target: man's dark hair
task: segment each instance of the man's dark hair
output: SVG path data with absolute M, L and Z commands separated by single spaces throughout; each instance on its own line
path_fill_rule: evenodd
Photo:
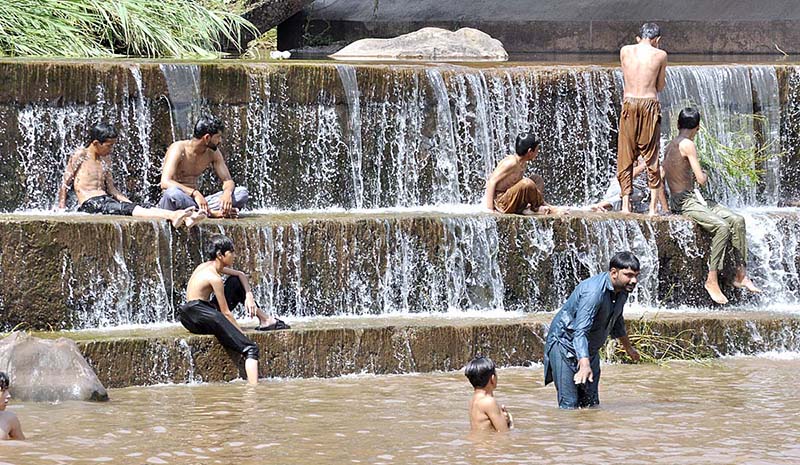
M 216 134 L 224 131 L 225 127 L 221 119 L 214 117 L 206 116 L 200 118 L 195 124 L 193 132 L 193 138 L 199 139 L 207 134 L 212 136 Z
M 491 376 L 495 374 L 496 364 L 490 359 L 483 356 L 478 356 L 465 365 L 465 375 L 469 380 L 473 387 L 478 388 L 483 388 L 489 383 Z
M 631 252 L 626 251 L 617 253 L 611 258 L 609 265 L 609 270 L 613 268 L 618 270 L 627 269 L 639 272 L 640 268 L 640 263 L 637 257 Z
M 87 148 L 92 142 L 96 140 L 100 143 L 103 143 L 110 139 L 116 139 L 118 136 L 116 129 L 112 125 L 102 122 L 96 124 L 89 129 L 89 139 L 86 145 Z
M 534 150 L 540 143 L 540 141 L 536 139 L 535 135 L 531 133 L 525 134 L 519 134 L 516 139 L 515 148 L 516 153 L 520 156 L 524 156 L 529 150 Z
M 226 252 L 234 250 L 234 245 L 232 240 L 227 236 L 220 234 L 212 235 L 206 247 L 206 256 L 207 260 L 215 260 L 218 255 L 224 255 Z
M 700 123 L 701 118 L 699 110 L 692 107 L 688 107 L 681 110 L 678 119 L 678 129 L 694 129 L 698 127 Z
M 642 39 L 653 39 L 661 37 L 661 33 L 660 28 L 656 23 L 645 23 L 640 27 L 639 37 Z
M 4 390 L 8 389 L 10 384 L 10 380 L 8 376 L 5 372 L 0 372 L 0 390 Z

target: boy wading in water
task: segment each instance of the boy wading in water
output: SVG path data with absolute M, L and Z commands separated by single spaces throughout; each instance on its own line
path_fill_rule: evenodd
M 0 371 L 0 440 L 24 440 L 25 438 L 21 428 L 21 425 L 16 415 L 12 412 L 5 410 L 11 398 L 10 391 L 10 380 L 6 373 Z
M 624 82 L 624 98 L 619 122 L 617 175 L 621 189 L 622 213 L 631 213 L 630 196 L 633 190 L 633 175 L 634 165 L 639 156 L 643 157 L 647 166 L 648 184 L 651 191 L 649 214 L 656 215 L 658 202 L 666 212 L 667 204 L 659 168 L 659 155 L 661 108 L 657 95 L 666 85 L 666 76 L 667 53 L 658 48 L 661 35 L 658 25 L 646 22 L 641 28 L 636 44 L 624 46 L 620 51 L 620 58 Z
M 180 309 L 180 322 L 189 331 L 196 334 L 214 334 L 223 346 L 246 356 L 245 367 L 248 384 L 256 384 L 258 379 L 258 368 L 259 350 L 257 345 L 244 335 L 231 311 L 242 302 L 251 316 L 257 316 L 260 323 L 256 330 L 269 330 L 290 329 L 288 325 L 279 319 L 269 316 L 257 307 L 247 276 L 242 272 L 231 268 L 235 260 L 234 246 L 230 238 L 222 235 L 215 235 L 210 238 L 207 250 L 207 262 L 201 264 L 194 271 L 187 285 L 186 302 Z M 222 274 L 230 276 L 223 284 Z
M 116 130 L 108 124 L 100 123 L 89 129 L 89 142 L 86 147 L 77 149 L 69 159 L 59 191 L 58 208 L 66 209 L 67 190 L 73 186 L 79 203 L 78 211 L 85 213 L 156 218 L 169 220 L 175 228 L 185 225 L 192 227 L 207 217 L 195 208 L 189 208 L 173 211 L 156 208 L 143 208 L 132 203 L 115 185 L 112 178 L 110 155 L 117 140 Z
M 720 288 L 718 278 L 719 271 L 723 269 L 726 253 L 731 245 L 736 267 L 736 274 L 733 287 L 744 288 L 755 293 L 760 293 L 746 273 L 747 251 L 745 219 L 724 206 L 710 199 L 704 199 L 699 191 L 695 189 L 695 181 L 701 186 L 705 185 L 708 179 L 706 173 L 702 170 L 694 142 L 701 119 L 699 111 L 694 108 L 686 108 L 679 113 L 678 123 L 679 135 L 666 146 L 664 163 L 665 177 L 671 193 L 670 206 L 675 213 L 685 215 L 693 220 L 703 229 L 713 235 L 709 268 L 705 288 L 713 300 L 719 304 L 725 304 L 729 301 Z
M 498 404 L 493 394 L 497 386 L 496 366 L 492 360 L 484 357 L 476 357 L 465 366 L 465 374 L 474 388 L 474 392 L 469 404 L 469 410 L 471 431 L 497 431 L 501 432 L 508 431 L 513 425 L 513 420 L 510 414 L 506 411 L 505 407 Z

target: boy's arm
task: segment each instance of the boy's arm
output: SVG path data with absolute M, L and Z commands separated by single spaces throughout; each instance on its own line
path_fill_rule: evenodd
M 499 405 L 493 397 L 486 397 L 480 401 L 480 407 L 490 420 L 495 430 L 499 432 L 504 432 L 509 431 L 509 427 L 507 419 Z
M 217 297 L 217 301 L 219 305 L 220 312 L 241 332 L 243 333 L 235 318 L 230 311 L 225 297 L 224 286 L 221 278 L 217 277 L 211 279 L 210 283 L 214 293 Z
M 256 305 L 250 284 L 246 274 L 238 270 L 226 267 L 221 271 L 225 274 L 238 277 L 246 293 L 245 303 L 245 307 L 251 316 L 255 316 L 258 309 L 257 305 Z
M 707 176 L 701 166 L 694 142 L 687 140 L 682 140 L 679 146 L 679 149 L 681 153 L 689 162 L 696 180 L 699 185 L 704 186 L 707 181 Z
M 666 77 L 667 55 L 665 51 L 663 57 L 663 58 L 657 79 L 656 88 L 657 92 L 661 92 L 665 88 L 666 84 Z
M 17 416 L 15 414 L 11 423 L 11 428 L 9 432 L 9 438 L 15 440 L 24 440 L 26 439 L 22 431 L 21 425 Z
M 499 182 L 507 176 L 512 165 L 504 160 L 499 163 L 487 181 L 486 186 L 486 190 L 484 198 L 484 208 L 490 211 L 494 211 L 495 209 L 494 205 L 496 186 Z
M 226 163 L 220 151 L 216 149 L 212 163 L 218 178 L 222 181 L 223 193 L 220 199 L 220 207 L 223 213 L 224 214 L 228 214 L 233 207 L 232 203 L 235 186 L 235 182 L 233 181 Z
M 107 193 L 117 200 L 121 202 L 131 202 L 122 192 L 118 190 L 114 183 L 112 173 L 110 167 L 104 166 L 104 174 L 106 189 Z
M 81 164 L 81 151 L 77 151 L 69 158 L 58 193 L 58 209 L 66 209 L 66 204 L 67 192 L 73 183 L 78 170 Z

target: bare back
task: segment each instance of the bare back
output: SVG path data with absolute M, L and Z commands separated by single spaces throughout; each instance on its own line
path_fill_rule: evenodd
M 110 165 L 106 159 L 96 159 L 88 154 L 87 149 L 79 148 L 75 152 L 69 161 L 65 175 L 65 184 L 73 183 L 73 187 L 79 202 L 79 204 L 91 198 L 108 194 L 108 189 L 107 182 L 111 175 L 111 169 Z
M 196 188 L 198 178 L 209 166 L 214 164 L 217 160 L 222 158 L 218 150 L 206 149 L 201 155 L 196 155 L 189 147 L 190 140 L 176 141 L 168 148 L 164 163 L 164 175 L 171 180 L 192 188 Z
M 683 154 L 681 150 L 681 144 L 694 144 L 692 141 L 684 137 L 678 136 L 669 143 L 665 149 L 665 155 L 663 163 L 664 174 L 666 181 L 671 193 L 676 194 L 682 192 L 694 190 L 695 185 L 695 177 L 690 162 Z
M 469 405 L 470 427 L 472 431 L 495 431 L 495 429 L 485 407 L 488 403 L 492 402 L 496 404 L 496 400 L 490 396 L 481 395 L 477 393 L 470 399 Z
M 624 98 L 657 98 L 658 92 L 662 90 L 665 84 L 665 74 L 667 59 L 667 53 L 645 42 L 641 42 L 635 45 L 628 45 L 623 47 L 620 52 L 620 58 L 624 81 Z
M 492 176 L 497 176 L 495 183 L 495 194 L 499 195 L 503 193 L 513 186 L 523 178 L 527 165 L 527 161 L 522 161 L 515 155 L 510 155 L 501 160 Z

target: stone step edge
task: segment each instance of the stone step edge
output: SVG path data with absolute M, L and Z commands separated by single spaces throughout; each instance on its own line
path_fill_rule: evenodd
M 489 356 L 500 366 L 529 366 L 542 360 L 547 324 L 537 320 L 517 320 L 512 322 L 463 324 L 407 325 L 389 325 L 359 328 L 336 327 L 267 332 L 246 332 L 261 349 L 259 372 L 263 378 L 324 378 L 355 374 L 398 374 L 458 370 L 477 353 Z M 244 377 L 243 359 L 237 354 L 226 351 L 213 337 L 187 334 L 176 336 L 138 336 L 75 341 L 105 386 L 112 388 L 170 383 L 223 382 Z M 769 317 L 721 317 L 706 316 L 668 319 L 631 319 L 627 321 L 629 334 L 634 341 L 649 340 L 643 351 L 652 357 L 658 357 L 667 345 L 673 346 L 679 358 L 694 358 L 693 353 L 708 357 L 744 355 L 777 350 L 800 351 L 800 317 L 783 316 Z

